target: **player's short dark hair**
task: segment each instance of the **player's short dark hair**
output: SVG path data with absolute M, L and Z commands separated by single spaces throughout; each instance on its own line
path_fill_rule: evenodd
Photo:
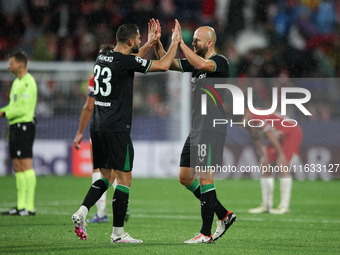
M 104 51 L 108 51 L 113 50 L 115 46 L 112 44 L 104 43 L 100 45 L 99 48 L 99 53 Z
M 18 62 L 24 62 L 25 66 L 27 66 L 28 58 L 26 54 L 22 51 L 18 51 L 20 52 L 16 52 L 10 55 L 9 57 L 12 58 L 16 58 L 14 59 Z
M 127 43 L 128 40 L 132 38 L 136 38 L 136 37 L 138 33 L 138 28 L 136 25 L 132 24 L 122 24 L 118 29 L 116 35 L 117 42 L 122 43 Z

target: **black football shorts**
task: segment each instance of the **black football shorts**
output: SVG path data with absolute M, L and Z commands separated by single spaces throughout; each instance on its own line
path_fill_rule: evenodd
M 125 171 L 132 171 L 133 165 L 134 154 L 134 150 L 132 142 L 129 133 L 102 132 L 94 131 L 90 131 L 93 153 L 93 165 L 94 169 L 98 168 L 102 168 L 118 170 Z
M 12 159 L 17 158 L 21 159 L 22 158 L 32 158 L 33 156 L 33 144 L 35 136 L 35 124 L 32 122 L 29 122 L 25 123 L 18 123 L 10 125 L 9 132 L 9 144 L 10 156 Z
M 187 138 L 182 150 L 180 162 L 180 167 L 189 167 L 193 168 L 200 167 L 206 167 L 220 165 L 221 167 L 223 160 L 223 153 L 226 136 L 227 135 L 215 132 L 202 132 L 192 131 Z

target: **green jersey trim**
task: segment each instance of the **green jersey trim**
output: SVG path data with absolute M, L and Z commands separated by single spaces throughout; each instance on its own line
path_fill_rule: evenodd
M 214 62 L 215 66 L 215 68 L 213 72 L 215 72 L 217 68 L 217 66 L 216 62 L 212 59 L 210 59 L 218 54 L 214 53 L 209 59 L 210 60 L 213 62 Z
M 151 59 L 149 65 L 144 73 L 145 74 L 148 72 L 151 66 L 152 62 L 152 61 Z
M 183 65 L 182 67 L 181 59 L 178 59 L 179 64 L 182 74 L 184 72 Z

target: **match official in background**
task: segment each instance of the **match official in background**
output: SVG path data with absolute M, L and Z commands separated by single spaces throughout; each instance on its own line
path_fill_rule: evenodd
M 298 163 L 300 148 L 303 136 L 302 131 L 299 125 L 292 122 L 290 127 L 284 126 L 280 123 L 286 118 L 275 112 L 269 115 L 256 115 L 247 110 L 244 117 L 245 124 L 251 119 L 257 119 L 253 123 L 255 126 L 262 121 L 265 124 L 260 127 L 251 127 L 247 124 L 246 128 L 249 132 L 255 144 L 261 153 L 260 165 L 262 166 L 262 175 L 260 180 L 261 184 L 262 199 L 262 203 L 260 207 L 254 208 L 249 210 L 249 213 L 264 213 L 268 212 L 274 214 L 284 214 L 290 212 L 290 202 L 292 186 L 292 177 L 289 171 L 289 164 Z M 277 208 L 273 210 L 274 177 L 274 171 L 272 171 L 270 167 L 274 167 L 276 166 L 281 170 L 280 175 L 280 202 Z M 261 140 L 265 139 L 269 141 L 268 146 Z M 264 166 L 267 169 L 264 171 Z
M 36 176 L 32 166 L 33 148 L 33 144 L 35 136 L 35 122 L 34 117 L 37 100 L 37 87 L 36 82 L 32 75 L 27 70 L 27 64 L 28 60 L 26 55 L 22 52 L 17 52 L 9 57 L 9 71 L 17 77 L 13 82 L 10 92 L 10 100 L 8 105 L 0 109 L 0 117 L 6 117 L 9 121 L 10 128 L 9 131 L 9 148 L 16 179 L 17 199 L 17 203 L 16 207 L 6 212 L 1 213 L 4 215 L 13 215 L 28 216 L 35 215 L 35 209 L 34 202 L 36 183 Z

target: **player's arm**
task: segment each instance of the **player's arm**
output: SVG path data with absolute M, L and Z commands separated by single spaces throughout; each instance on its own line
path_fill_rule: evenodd
M 196 69 L 207 72 L 214 72 L 216 68 L 215 62 L 211 60 L 206 60 L 199 56 L 195 53 L 184 43 L 183 38 L 180 44 L 180 47 L 190 64 L 196 68 Z
M 177 52 L 178 45 L 180 41 L 180 26 L 177 20 L 176 19 L 176 23 L 175 28 L 172 35 L 172 42 L 169 48 L 167 53 L 159 60 L 152 61 L 151 65 L 148 71 L 150 72 L 163 71 L 168 71 L 173 62 Z
M 142 58 L 143 58 L 156 42 L 157 40 L 156 35 L 157 37 L 157 24 L 155 20 L 153 18 L 148 24 L 148 40 L 139 50 L 137 54 L 131 54 Z
M 160 23 L 158 19 L 155 20 L 157 28 L 156 31 L 156 42 L 154 46 L 154 48 L 155 54 L 157 59 L 161 59 L 166 53 L 162 44 L 160 40 L 161 36 L 161 28 Z M 154 19 L 152 19 L 152 22 L 154 22 Z
M 161 44 L 160 39 L 155 45 L 155 52 L 157 59 L 161 59 L 166 53 L 166 52 L 163 47 L 162 42 Z M 178 71 L 182 71 L 180 67 L 179 61 L 181 61 L 178 59 L 173 59 L 172 63 L 171 64 L 169 69 L 171 70 Z
M 10 120 L 16 119 L 16 118 L 24 116 L 27 114 L 27 109 L 31 109 L 34 104 L 35 106 L 36 94 L 36 86 L 35 81 L 30 81 L 28 86 L 25 86 L 24 89 L 20 90 L 18 94 L 17 95 L 17 100 L 13 102 L 14 101 L 10 101 L 10 103 L 5 108 L 4 113 L 7 119 Z
M 157 40 L 154 46 L 155 54 L 157 58 L 157 59 L 161 59 L 166 53 L 162 44 L 160 40 L 161 36 L 161 27 L 158 19 L 155 21 L 157 26 L 156 38 Z M 178 59 L 174 59 L 169 69 L 171 70 L 180 71 L 182 71 L 181 70 Z
M 270 163 L 269 160 L 266 146 L 265 145 L 262 141 L 263 140 L 258 139 L 254 139 L 254 142 L 256 146 L 260 151 L 261 153 L 261 157 L 259 163 L 259 164 L 263 166 L 264 165 L 268 165 Z
M 256 128 L 247 126 L 246 129 L 249 133 L 255 145 L 259 150 L 261 154 L 260 163 L 262 165 L 266 165 L 269 163 L 267 150 L 266 145 L 262 142 L 260 134 Z M 247 112 L 245 117 L 246 119 L 247 114 Z
M 214 72 L 216 69 L 216 64 L 214 61 L 210 60 L 206 60 L 195 53 L 186 45 L 182 37 L 182 35 L 181 38 L 180 47 L 187 59 L 190 64 L 197 69 L 202 71 L 209 72 Z M 193 40 L 197 40 L 199 39 L 195 39 Z M 181 30 L 180 33 L 181 34 Z
M 274 134 L 272 130 L 270 129 L 266 131 L 265 135 L 266 137 L 274 148 L 275 148 L 277 156 L 277 165 L 285 165 L 287 164 L 285 156 L 283 153 L 282 148 L 280 142 Z
M 256 146 L 260 151 L 262 155 L 267 155 L 267 152 L 266 147 L 262 141 L 260 140 L 262 139 L 257 138 L 255 140 L 254 138 L 254 143 Z
M 73 146 L 74 148 L 79 149 L 81 148 L 80 144 L 83 138 L 83 133 L 86 127 L 89 122 L 93 111 L 95 98 L 94 97 L 89 95 L 87 98 L 86 102 L 83 107 L 81 114 L 80 120 L 77 132 L 73 142 Z
M 133 55 L 141 57 L 141 58 L 145 56 L 150 49 L 152 48 L 153 44 L 148 41 L 148 42 L 145 43 L 139 50 L 137 54 L 131 54 Z

